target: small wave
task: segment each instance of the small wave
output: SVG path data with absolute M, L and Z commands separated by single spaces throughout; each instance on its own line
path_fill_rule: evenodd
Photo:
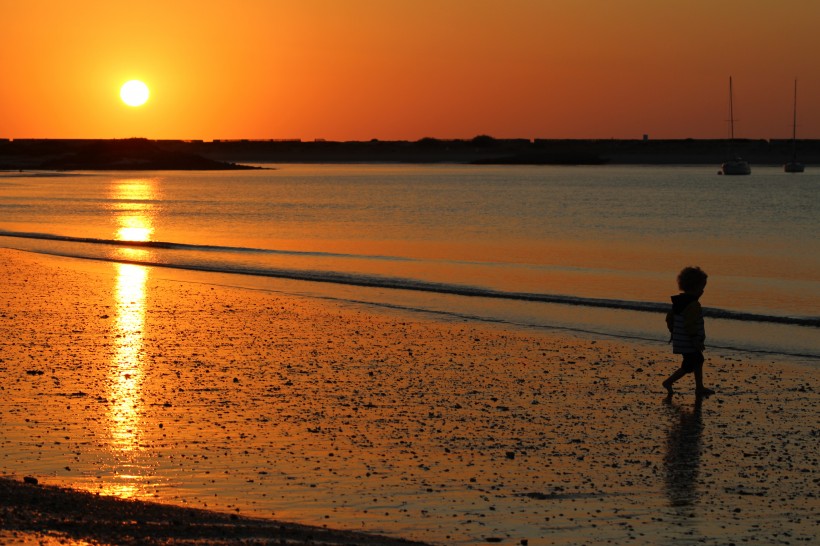
M 209 245 L 156 241 L 125 240 L 67 236 L 44 233 L 22 232 L 16 232 L 0 230 L 0 237 L 4 237 L 85 244 L 140 248 L 189 251 L 218 252 L 256 254 L 283 255 L 313 257 L 344 258 L 401 261 L 417 261 L 412 258 L 392 256 L 374 255 L 365 255 L 312 251 L 304 251 L 273 249 L 265 249 L 249 247 L 239 247 L 216 245 Z
M 84 256 L 52 249 L 34 251 L 36 252 L 67 257 L 120 263 L 213 273 L 222 273 L 313 282 L 329 283 L 372 288 L 404 290 L 469 297 L 501 299 L 505 300 L 592 307 L 655 313 L 666 313 L 671 306 L 665 303 L 584 297 L 555 294 L 519 292 L 500 290 L 460 284 L 442 283 L 412 279 L 332 271 L 274 268 L 259 268 L 222 263 L 194 264 L 118 259 L 94 256 Z M 705 317 L 739 321 L 785 324 L 810 327 L 820 327 L 820 317 L 794 317 L 735 311 L 716 308 L 703 308 Z M 170 247 L 158 246 L 165 243 L 152 242 L 153 248 L 177 248 L 181 246 L 202 249 L 202 246 L 174 244 Z M 109 244 L 122 244 L 122 241 L 113 241 Z M 67 239 L 61 236 L 59 240 Z M 218 249 L 223 247 L 209 247 Z
M 794 317 L 743 312 L 727 310 L 716 308 L 703 308 L 703 312 L 704 316 L 712 318 L 742 321 L 767 322 L 773 323 L 797 325 L 801 326 L 820 327 L 820 317 Z

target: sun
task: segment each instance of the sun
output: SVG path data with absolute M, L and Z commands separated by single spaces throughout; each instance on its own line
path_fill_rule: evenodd
M 122 85 L 120 92 L 120 97 L 125 104 L 132 107 L 137 107 L 142 105 L 149 99 L 149 90 L 146 84 L 139 80 L 130 80 Z

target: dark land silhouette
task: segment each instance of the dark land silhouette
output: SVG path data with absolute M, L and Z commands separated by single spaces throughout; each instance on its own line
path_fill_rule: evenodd
M 251 169 L 256 167 L 245 166 L 204 157 L 192 150 L 165 146 L 160 142 L 134 138 L 118 140 L 19 140 L 0 142 L 0 169 L 25 170 L 220 170 Z
M 91 170 L 217 170 L 254 168 L 233 162 L 256 163 L 439 163 L 519 165 L 627 165 L 700 164 L 717 166 L 737 154 L 758 165 L 781 165 L 792 157 L 795 144 L 791 139 L 769 140 L 682 139 L 676 140 L 622 140 L 612 139 L 586 140 L 498 139 L 483 135 L 471 139 L 449 140 L 426 138 L 416 141 L 379 141 L 222 140 L 200 141 L 131 139 L 115 140 L 79 140 L 33 139 L 0 140 L 0 169 Z M 796 146 L 798 158 L 805 164 L 820 163 L 820 140 L 798 140 Z

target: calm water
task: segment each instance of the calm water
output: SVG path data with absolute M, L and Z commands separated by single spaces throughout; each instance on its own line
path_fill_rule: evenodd
M 227 173 L 152 172 L 56 175 L 24 173 L 0 173 L 0 246 L 62 255 L 233 273 L 232 283 L 385 305 L 537 327 L 559 327 L 654 340 L 666 337 L 660 313 L 675 290 L 674 276 L 683 265 L 698 264 L 711 275 L 703 304 L 710 309 L 709 334 L 713 345 L 813 356 L 820 355 L 817 326 L 820 321 L 820 219 L 820 174 L 787 175 L 778 169 L 757 167 L 752 177 L 719 177 L 711 167 L 533 167 L 284 165 L 274 170 Z

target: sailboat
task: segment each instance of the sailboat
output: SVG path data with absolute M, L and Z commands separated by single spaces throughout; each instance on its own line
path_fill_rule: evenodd
M 792 160 L 784 164 L 784 171 L 788 173 L 800 173 L 804 172 L 804 165 L 796 160 L 796 123 L 797 119 L 796 114 L 797 86 L 797 81 L 795 78 L 794 91 L 794 114 L 793 119 Z
M 739 157 L 735 157 L 734 159 L 723 163 L 719 174 L 730 175 L 747 175 L 751 174 L 751 168 L 748 162 Z M 732 79 L 730 75 L 729 81 L 730 115 L 730 143 L 734 141 L 734 132 L 733 125 L 734 121 L 733 114 L 733 100 Z

